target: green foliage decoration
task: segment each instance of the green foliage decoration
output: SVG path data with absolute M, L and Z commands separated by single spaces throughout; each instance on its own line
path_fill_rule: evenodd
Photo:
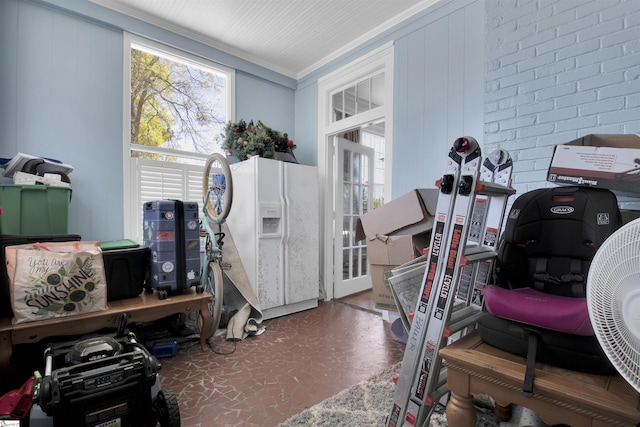
M 260 121 L 256 123 L 252 120 L 247 123 L 242 119 L 235 123 L 231 121 L 227 123 L 223 137 L 222 147 L 227 153 L 232 155 L 241 161 L 255 155 L 266 158 L 273 158 L 275 152 L 287 152 L 295 148 L 295 144 L 288 137 L 288 133 L 282 133 L 271 128 Z

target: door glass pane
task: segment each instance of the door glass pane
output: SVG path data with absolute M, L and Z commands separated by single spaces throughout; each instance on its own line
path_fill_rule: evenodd
M 342 276 L 343 280 L 346 280 L 351 278 L 350 269 L 350 249 L 344 249 L 343 252 L 343 264 L 342 269 L 343 273 Z
M 343 247 L 348 247 L 352 245 L 351 241 L 352 239 L 352 234 L 351 217 L 347 216 L 343 216 Z
M 332 103 L 333 121 L 340 121 L 343 117 L 343 92 L 341 91 L 332 95 Z
M 357 95 L 356 114 L 368 111 L 371 107 L 371 81 L 372 80 L 368 79 L 357 84 Z
M 352 163 L 351 156 L 351 152 L 347 150 L 344 150 L 343 170 L 345 179 L 348 182 L 352 181 L 351 180 L 351 169 L 352 171 L 351 164 Z
M 368 157 L 367 156 L 363 156 L 363 176 L 368 176 L 370 164 L 371 159 Z
M 361 245 L 360 248 L 361 252 L 360 253 L 360 262 L 362 262 L 362 275 L 364 276 L 368 274 L 369 274 L 369 258 L 367 255 L 367 246 L 365 245 Z
M 361 206 L 359 210 L 364 214 L 368 212 L 368 206 L 370 194 L 369 196 L 369 190 L 368 186 L 364 185 L 362 189 L 363 191 L 362 197 L 361 200 Z
M 343 203 L 344 215 L 348 215 L 352 214 L 351 205 L 351 199 L 350 195 L 351 189 L 351 185 L 348 183 L 343 183 Z
M 356 115 L 356 86 L 351 86 L 344 91 L 344 117 L 350 117 Z
M 360 275 L 363 276 L 369 274 L 369 265 L 367 257 L 367 253 L 366 246 L 361 244 L 360 249 L 360 256 L 361 264 Z
M 361 157 L 359 153 L 352 153 L 352 161 L 353 169 L 352 182 L 355 184 L 359 184 L 361 181 L 360 177 L 361 169 L 360 165 Z
M 351 270 L 351 277 L 357 277 L 360 270 L 358 266 L 359 266 L 359 263 L 358 248 L 355 248 L 351 250 L 352 259 Z
M 353 208 L 352 212 L 358 215 L 360 214 L 360 200 L 361 202 L 360 192 L 361 186 L 359 185 L 353 185 Z
M 384 85 L 384 73 L 380 73 L 372 78 L 371 83 L 372 100 L 372 104 L 371 108 L 381 107 L 379 106 L 385 105 L 385 99 L 384 94 L 385 96 Z
M 357 216 L 353 216 L 350 218 L 349 225 L 349 229 L 348 244 L 353 247 L 356 243 L 355 242 L 355 229 L 357 218 Z

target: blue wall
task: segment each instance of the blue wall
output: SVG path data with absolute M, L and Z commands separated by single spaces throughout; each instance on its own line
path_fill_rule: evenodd
M 279 130 L 294 135 L 294 102 L 296 81 L 194 41 L 111 11 L 84 0 L 1 0 L 0 8 L 0 157 L 9 158 L 20 152 L 59 159 L 74 166 L 72 174 L 73 193 L 70 209 L 70 233 L 76 233 L 88 240 L 109 240 L 123 238 L 123 229 L 123 32 L 128 31 L 172 46 L 237 69 L 236 118 L 259 119 Z
M 414 188 L 434 188 L 436 179 L 441 177 L 450 147 L 455 139 L 461 136 L 473 136 L 482 146 L 483 140 L 484 33 L 483 18 L 483 1 L 471 2 L 455 2 L 419 20 L 421 26 L 405 36 L 397 38 L 395 43 L 394 88 L 393 176 L 392 196 L 396 197 Z
M 307 155 L 306 140 L 317 141 L 318 127 L 318 79 L 346 65 L 372 50 L 390 42 L 394 43 L 393 171 L 392 198 L 397 197 L 414 188 L 434 187 L 436 179 L 440 177 L 446 158 L 446 154 L 455 138 L 465 135 L 474 136 L 479 142 L 483 142 L 484 53 L 484 0 L 443 0 L 410 18 L 299 80 L 296 95 L 296 138 L 305 141 L 305 149 L 298 149 L 310 163 L 317 164 L 317 149 Z
M 318 130 L 318 88 L 316 83 L 303 87 L 299 87 L 295 95 L 295 107 L 296 111 L 295 120 L 295 136 L 294 141 L 296 144 L 295 156 L 300 163 L 312 165 L 318 165 L 318 152 L 317 148 Z
M 291 139 L 294 135 L 294 99 L 295 95 L 294 90 L 266 80 L 248 73 L 236 71 L 236 119 L 255 120 L 260 120 L 267 125 L 282 132 L 288 133 Z
M 122 200 L 123 177 L 122 152 L 123 37 L 121 32 L 45 8 L 31 2 L 0 1 L 0 15 L 4 21 L 0 31 L 2 42 L 2 64 L 0 84 L 0 157 L 12 157 L 18 152 L 59 159 L 75 167 L 70 177 L 73 185 L 72 202 L 70 208 L 70 232 L 79 234 L 89 239 L 110 239 L 121 238 L 123 229 Z

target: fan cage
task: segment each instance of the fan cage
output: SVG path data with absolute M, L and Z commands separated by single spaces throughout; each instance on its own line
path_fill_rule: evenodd
M 630 307 L 637 307 L 640 302 L 640 218 L 623 226 L 611 235 L 596 252 L 590 267 L 587 282 L 587 301 L 590 319 L 596 336 L 603 350 L 615 368 L 628 383 L 640 392 L 640 311 L 631 312 Z

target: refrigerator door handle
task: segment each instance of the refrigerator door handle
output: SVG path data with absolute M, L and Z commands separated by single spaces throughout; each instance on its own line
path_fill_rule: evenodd
M 282 241 L 281 243 L 283 275 L 284 283 L 283 290 L 284 288 L 284 303 L 289 304 L 288 292 L 287 289 L 290 282 L 290 278 L 288 260 L 289 253 L 290 219 L 290 192 L 288 187 L 289 183 L 289 178 L 288 174 L 289 168 L 285 167 L 285 162 L 280 161 L 280 166 L 282 169 L 283 182 L 282 201 L 284 223 L 282 229 Z

